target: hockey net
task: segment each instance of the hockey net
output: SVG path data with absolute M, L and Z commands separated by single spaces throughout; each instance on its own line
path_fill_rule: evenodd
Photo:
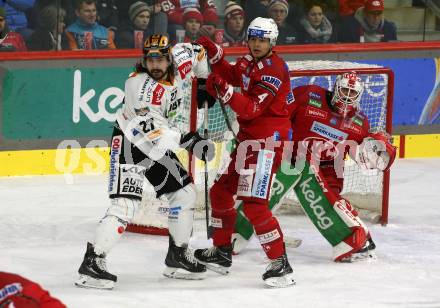
M 332 89 L 336 76 L 344 72 L 353 71 L 359 74 L 365 85 L 360 108 L 368 117 L 372 131 L 391 133 L 392 125 L 392 110 L 394 75 L 390 69 L 377 66 L 350 62 L 322 61 L 289 61 L 289 67 L 292 87 L 309 84 L 315 84 L 330 90 Z M 345 163 L 344 172 L 344 184 L 342 195 L 349 200 L 359 211 L 363 217 L 373 222 L 379 222 L 385 225 L 388 219 L 389 172 L 381 173 L 374 170 L 362 171 L 358 168 L 355 162 L 348 158 Z M 144 196 L 141 206 L 128 230 L 136 232 L 156 234 L 167 234 L 167 225 L 168 203 L 166 198 L 156 199 L 153 187 L 147 183 L 144 188 Z M 208 187 L 211 187 L 221 165 L 229 155 L 230 141 L 233 137 L 226 124 L 220 107 L 217 102 L 209 111 L 209 136 L 216 144 L 216 158 L 208 163 Z M 198 129 L 201 134 L 203 129 L 203 111 L 197 110 L 193 98 L 193 87 L 187 84 L 185 97 L 175 124 L 183 131 Z M 197 190 L 197 198 L 196 217 L 204 218 L 204 163 L 189 157 L 185 150 L 178 154 L 182 162 L 187 165 L 192 174 Z M 303 213 L 296 197 L 292 190 L 282 201 L 281 212 L 291 214 Z M 227 107 L 227 113 L 234 130 L 238 130 L 234 113 Z

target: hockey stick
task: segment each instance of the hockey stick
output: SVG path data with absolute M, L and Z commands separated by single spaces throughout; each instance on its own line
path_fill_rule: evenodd
M 238 143 L 239 141 L 239 139 L 237 137 L 237 136 L 233 130 L 232 127 L 229 117 L 228 117 L 226 109 L 223 103 L 219 101 L 219 105 L 220 105 L 223 116 L 227 127 L 232 134 L 234 138 Z M 217 97 L 219 97 L 219 92 L 218 85 L 215 84 L 214 86 L 217 93 Z
M 204 163 L 204 183 L 205 213 L 206 225 L 207 237 L 208 239 L 212 238 L 212 234 L 213 232 L 212 228 L 209 224 L 209 220 L 210 215 L 209 214 L 208 193 L 208 163 L 206 160 L 207 149 L 204 149 L 205 160 Z M 208 139 L 209 135 L 208 134 L 208 120 L 209 114 L 208 107 L 208 103 L 206 100 L 204 103 L 204 131 L 203 135 L 205 139 Z

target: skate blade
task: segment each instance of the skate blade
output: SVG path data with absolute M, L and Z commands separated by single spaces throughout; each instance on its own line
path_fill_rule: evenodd
M 302 240 L 298 238 L 289 237 L 285 236 L 284 239 L 284 241 L 287 247 L 292 248 L 297 248 L 302 244 Z
M 80 275 L 79 279 L 75 282 L 76 287 L 87 288 L 92 288 L 97 289 L 110 290 L 114 288 L 114 281 L 101 279 L 96 279 L 92 277 L 85 275 Z
M 293 277 L 293 274 L 287 274 L 281 277 L 272 277 L 265 280 L 264 279 L 264 283 L 268 286 L 272 288 L 284 288 L 292 286 L 296 284 L 296 283 Z
M 377 256 L 376 255 L 373 251 L 368 251 L 370 252 L 354 254 L 341 260 L 340 262 L 343 263 L 348 263 L 367 262 L 373 262 L 377 260 Z
M 199 273 L 190 272 L 181 268 L 166 267 L 163 273 L 163 275 L 169 278 L 177 279 L 192 280 L 201 280 L 205 278 L 205 273 L 207 272 L 197 272 Z
M 225 267 L 217 265 L 206 263 L 204 263 L 200 262 L 205 265 L 207 269 L 208 269 L 222 275 L 228 275 L 229 273 L 229 267 Z

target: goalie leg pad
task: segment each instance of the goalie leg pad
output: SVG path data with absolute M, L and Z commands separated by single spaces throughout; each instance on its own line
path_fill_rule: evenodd
M 133 218 L 135 213 L 139 207 L 140 201 L 135 199 L 123 198 L 115 198 L 111 200 L 111 204 L 107 211 L 105 216 L 101 220 L 98 225 L 96 232 L 94 244 L 96 254 L 107 254 L 120 238 L 128 223 L 130 223 Z
M 368 232 L 359 218 L 353 214 L 356 214 L 349 203 L 338 195 L 331 191 L 322 173 L 318 171 L 309 172 L 308 162 L 299 183 L 295 188 L 295 192 L 299 200 L 302 207 L 319 231 L 333 247 L 352 237 L 357 240 L 345 244 L 349 245 L 353 245 L 351 251 L 358 249 L 365 244 L 366 236 Z
M 168 227 L 170 235 L 174 240 L 176 246 L 181 247 L 188 244 L 192 232 L 193 226 L 194 211 L 196 200 L 196 193 L 193 184 L 190 184 L 172 193 L 166 195 L 169 201 Z

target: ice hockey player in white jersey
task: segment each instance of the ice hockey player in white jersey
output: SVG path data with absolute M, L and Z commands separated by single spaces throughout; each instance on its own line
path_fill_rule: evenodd
M 143 48 L 143 58 L 125 84 L 125 97 L 123 106 L 118 112 L 111 143 L 110 156 L 109 185 L 108 189 L 111 203 L 105 215 L 101 220 L 97 228 L 94 243 L 88 243 L 84 259 L 79 269 L 80 278 L 76 282 L 76 286 L 106 289 L 112 289 L 118 277 L 106 271 L 106 256 L 119 239 L 132 219 L 141 202 L 143 185 L 145 178 L 154 186 L 157 197 L 164 195 L 168 198 L 170 206 L 168 221 L 170 234 L 168 252 L 165 259 L 165 267 L 164 275 L 171 278 L 192 279 L 203 279 L 206 268 L 195 259 L 188 245 L 192 230 L 196 193 L 190 176 L 175 154 L 175 150 L 182 148 L 192 151 L 195 156 L 203 160 L 211 160 L 214 156 L 214 144 L 204 139 L 196 132 L 181 132 L 176 126 L 179 110 L 186 87 L 190 85 L 193 78 L 197 78 L 198 82 L 197 100 L 200 108 L 206 100 L 211 107 L 215 101 L 203 88 L 208 72 L 207 60 L 204 49 L 200 45 L 187 43 L 170 46 L 168 39 L 165 35 L 151 35 L 145 42 Z

